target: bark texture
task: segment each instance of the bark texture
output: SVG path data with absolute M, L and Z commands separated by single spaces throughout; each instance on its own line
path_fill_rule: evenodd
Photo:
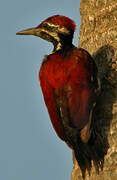
M 99 133 L 103 143 L 104 148 L 107 153 L 104 158 L 103 170 L 100 170 L 99 174 L 97 174 L 93 163 L 92 164 L 91 174 L 89 175 L 86 171 L 86 176 L 85 180 L 103 180 L 101 179 L 108 180 L 117 180 L 117 0 L 81 0 L 80 9 L 81 18 L 81 22 L 79 40 L 79 46 L 85 49 L 93 56 L 98 68 L 99 73 L 99 77 L 101 81 L 101 93 L 97 101 L 97 104 L 94 110 L 93 115 L 93 121 L 94 119 L 93 125 L 97 132 Z M 73 152 L 73 158 L 74 166 L 72 172 L 71 180 L 82 180 L 82 176 L 81 171 L 77 164 L 76 160 Z

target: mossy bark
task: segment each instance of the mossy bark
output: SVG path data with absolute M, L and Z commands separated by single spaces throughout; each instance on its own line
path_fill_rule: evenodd
M 107 153 L 104 158 L 104 163 L 102 172 L 100 169 L 99 175 L 96 173 L 93 162 L 90 177 L 87 172 L 85 180 L 103 180 L 101 179 L 108 180 L 117 180 L 117 0 L 81 0 L 80 9 L 81 18 L 81 22 L 79 38 L 79 47 L 86 49 L 89 53 L 93 56 L 98 68 L 99 73 L 99 77 L 101 81 L 101 93 L 97 101 L 97 104 L 93 113 L 94 119 L 94 125 L 101 137 Z M 76 160 L 73 152 L 73 157 L 74 167 L 73 167 L 71 180 L 82 180 L 82 175 L 80 169 L 77 164 Z

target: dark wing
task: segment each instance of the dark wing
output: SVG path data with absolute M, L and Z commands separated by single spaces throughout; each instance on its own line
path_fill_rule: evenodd
M 87 142 L 90 136 L 90 126 L 92 114 L 93 105 L 94 101 L 93 102 L 92 88 L 91 90 L 86 88 L 87 87 L 78 87 L 81 86 L 74 82 L 74 83 L 72 86 L 68 83 L 64 90 L 62 89 L 58 89 L 54 90 L 54 94 L 56 101 L 56 106 L 58 110 L 57 110 L 59 113 L 59 117 L 60 121 L 63 126 L 64 132 L 66 133 L 66 137 L 70 139 L 66 140 L 72 145 L 70 141 L 71 137 L 72 138 L 72 142 L 73 144 L 73 139 L 75 140 L 78 134 L 80 135 L 83 142 Z M 74 139 L 73 137 L 74 135 Z

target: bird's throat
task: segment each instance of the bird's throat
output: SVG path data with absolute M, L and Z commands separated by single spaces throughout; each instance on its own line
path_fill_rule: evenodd
M 54 53 L 58 51 L 63 51 L 63 52 L 67 50 L 68 49 L 72 48 L 73 47 L 72 40 L 71 41 L 67 42 L 69 41 L 57 41 L 53 43 L 54 48 L 53 49 L 52 53 Z

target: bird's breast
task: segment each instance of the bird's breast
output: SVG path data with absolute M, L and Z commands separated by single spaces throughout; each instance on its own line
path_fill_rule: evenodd
M 73 54 L 68 57 L 64 57 L 61 55 L 52 55 L 48 56 L 47 60 L 43 63 L 40 71 L 40 75 L 42 71 L 42 73 L 51 86 L 51 87 L 56 88 L 60 88 L 67 84 L 68 83 L 71 87 L 75 86 L 78 88 L 82 88 L 82 86 L 86 86 L 85 87 L 90 85 L 90 81 L 91 75 L 89 70 L 88 69 L 88 63 L 83 55 L 82 59 L 79 55 L 79 52 L 77 55 L 76 52 L 72 52 L 72 53 Z
M 47 60 L 49 61 L 45 63 L 46 68 L 43 67 L 44 71 L 48 81 L 51 85 L 54 88 L 58 88 L 62 86 L 67 82 L 69 78 L 71 73 L 75 67 L 75 65 L 72 61 L 71 59 L 65 59 L 63 60 L 60 56 L 59 58 L 55 58 L 50 60 Z

